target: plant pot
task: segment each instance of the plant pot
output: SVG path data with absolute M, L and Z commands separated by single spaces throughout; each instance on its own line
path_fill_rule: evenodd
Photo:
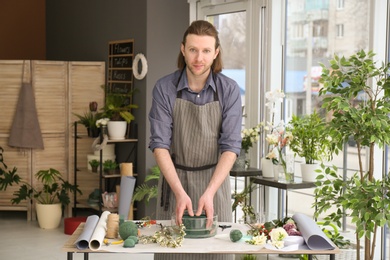
M 126 132 L 127 128 L 127 122 L 125 121 L 109 121 L 107 125 L 108 131 L 109 139 L 114 140 L 121 140 L 125 139 Z
M 98 169 L 98 166 L 91 166 L 92 172 L 97 173 Z
M 271 159 L 261 158 L 261 164 L 262 176 L 265 178 L 272 178 L 274 177 L 274 173 L 273 172 L 274 166 Z
M 310 164 L 302 163 L 301 166 L 302 181 L 309 182 L 315 182 L 318 174 L 315 170 L 319 167 L 318 163 L 314 164 Z
M 100 132 L 100 129 L 98 128 L 87 128 L 88 136 L 89 137 L 95 138 L 99 136 Z
M 36 207 L 37 217 L 39 225 L 42 229 L 53 229 L 58 228 L 61 222 L 62 216 L 62 210 L 61 203 L 53 204 L 44 204 L 36 203 Z

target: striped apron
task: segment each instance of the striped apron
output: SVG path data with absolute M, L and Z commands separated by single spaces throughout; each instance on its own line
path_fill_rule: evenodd
M 217 93 L 214 96 L 214 101 L 201 106 L 192 103 L 181 98 L 181 91 L 179 91 L 175 102 L 173 114 L 173 135 L 171 149 L 171 155 L 179 178 L 184 189 L 192 200 L 194 213 L 197 209 L 199 199 L 205 190 L 213 174 L 219 158 L 219 150 L 218 141 L 221 125 L 222 115 Z M 214 213 L 218 215 L 218 222 L 232 222 L 231 199 L 231 192 L 230 179 L 227 177 L 217 192 L 214 197 Z M 176 204 L 174 194 L 170 190 L 169 186 L 161 173 L 159 181 L 159 191 L 156 218 L 163 220 L 169 220 L 174 213 Z M 221 259 L 233 259 L 233 255 L 197 254 L 155 254 L 154 259 L 180 260 Z

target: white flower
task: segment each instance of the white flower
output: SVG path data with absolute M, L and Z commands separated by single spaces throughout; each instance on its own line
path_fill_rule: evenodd
M 274 134 L 267 134 L 266 139 L 267 142 L 272 145 L 278 144 L 279 138 L 279 136 Z
M 267 239 L 267 238 L 264 234 L 260 234 L 262 235 L 255 236 L 252 238 L 254 246 L 255 245 L 264 245 L 266 243 Z
M 283 227 L 277 227 L 279 228 L 272 229 L 270 233 L 269 234 L 270 237 L 272 242 L 278 241 L 282 241 L 289 235 Z
M 275 248 L 280 249 L 284 247 L 284 241 L 270 241 L 270 244 L 275 247 Z
M 106 126 L 109 120 L 110 122 L 110 119 L 108 118 L 103 118 L 96 121 L 96 125 L 99 129 L 100 126 Z

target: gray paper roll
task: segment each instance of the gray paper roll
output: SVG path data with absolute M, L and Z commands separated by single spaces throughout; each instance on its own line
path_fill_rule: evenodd
M 128 218 L 129 210 L 131 205 L 133 193 L 134 191 L 136 180 L 134 177 L 130 176 L 122 176 L 121 179 L 120 188 L 120 192 L 119 203 L 118 212 L 121 219 L 127 220 Z

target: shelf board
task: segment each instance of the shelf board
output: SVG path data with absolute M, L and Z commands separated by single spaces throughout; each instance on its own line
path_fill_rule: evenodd
M 138 142 L 138 139 L 129 139 L 115 140 L 111 140 L 109 139 L 107 143 L 134 143 Z

